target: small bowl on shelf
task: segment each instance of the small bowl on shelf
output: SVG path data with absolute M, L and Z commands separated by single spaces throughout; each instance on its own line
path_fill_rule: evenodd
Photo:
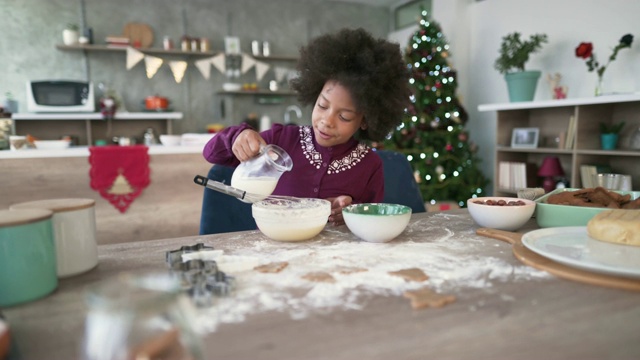
M 228 91 L 233 92 L 242 90 L 242 85 L 238 83 L 223 83 L 222 87 L 224 91 Z
M 171 135 L 163 134 L 159 136 L 159 139 L 162 145 L 167 146 L 177 146 L 181 145 L 182 136 L 180 135 Z
M 412 212 L 411 208 L 407 206 L 397 204 L 379 203 L 365 203 L 361 204 L 354 204 L 347 206 L 342 209 L 343 218 L 349 230 L 361 239 L 368 242 L 381 243 L 391 241 L 402 233 L 407 226 L 410 220 Z
M 467 199 L 467 206 L 469 213 L 476 224 L 483 227 L 508 231 L 514 231 L 519 229 L 529 221 L 534 213 L 536 208 L 536 202 L 531 200 L 513 197 L 480 197 Z
M 34 140 L 34 144 L 36 149 L 65 149 L 70 147 L 70 143 L 72 143 L 68 140 Z

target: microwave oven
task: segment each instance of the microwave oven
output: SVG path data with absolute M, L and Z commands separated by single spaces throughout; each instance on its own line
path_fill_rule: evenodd
M 41 81 L 28 81 L 26 86 L 27 108 L 27 112 L 95 112 L 95 107 L 94 92 L 92 82 L 87 82 L 60 80 L 43 80 Z

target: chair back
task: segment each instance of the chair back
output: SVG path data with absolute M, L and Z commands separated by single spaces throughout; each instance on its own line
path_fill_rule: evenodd
M 250 203 L 245 203 L 229 195 L 224 194 L 208 188 L 204 188 L 201 216 L 200 227 L 199 231 L 200 235 L 230 232 L 250 230 L 254 230 L 258 228 L 252 215 Z M 208 179 L 224 183 L 230 186 L 232 174 L 236 168 L 218 165 L 213 165 L 208 174 Z
M 426 212 L 426 210 L 422 196 L 415 179 L 413 170 L 405 155 L 397 152 L 386 150 L 379 150 L 375 152 L 381 157 L 383 163 L 384 181 L 384 202 L 404 205 L 408 206 L 412 209 L 412 213 L 417 213 Z

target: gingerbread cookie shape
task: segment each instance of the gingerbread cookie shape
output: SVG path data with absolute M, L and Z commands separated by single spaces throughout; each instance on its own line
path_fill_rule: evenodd
M 403 293 L 404 297 L 409 298 L 411 301 L 412 308 L 417 310 L 429 307 L 435 307 L 439 308 L 456 301 L 456 297 L 452 295 L 447 295 L 439 294 L 432 290 L 428 288 L 423 288 L 415 290 L 408 290 Z
M 302 278 L 311 281 L 316 282 L 335 283 L 336 281 L 334 277 L 330 274 L 326 272 L 320 271 L 316 271 L 318 272 L 311 272 L 306 274 L 302 276 Z
M 288 266 L 288 262 L 272 262 L 274 263 L 270 263 L 261 265 L 254 267 L 254 271 L 255 270 L 262 273 L 278 273 Z
M 364 272 L 368 271 L 368 269 L 359 267 L 345 266 L 339 266 L 334 270 L 338 273 L 345 275 L 347 275 L 355 273 Z
M 417 268 L 407 268 L 409 269 L 404 269 L 396 271 L 389 272 L 390 275 L 402 277 L 407 281 L 411 281 L 422 282 L 428 280 L 429 278 L 421 269 Z

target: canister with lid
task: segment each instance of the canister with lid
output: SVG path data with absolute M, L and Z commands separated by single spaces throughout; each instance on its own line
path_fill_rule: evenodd
M 15 305 L 40 298 L 50 293 L 57 288 L 58 280 L 56 273 L 56 254 L 53 236 L 52 217 L 53 213 L 49 210 L 37 209 L 26 209 L 24 210 L 0 210 L 0 307 Z
M 58 277 L 67 277 L 85 272 L 95 267 L 98 263 L 95 214 L 95 200 L 80 198 L 65 198 L 61 199 L 51 199 L 27 202 L 12 205 L 10 209 L 46 209 L 53 212 L 52 220 L 57 256 L 57 269 Z

